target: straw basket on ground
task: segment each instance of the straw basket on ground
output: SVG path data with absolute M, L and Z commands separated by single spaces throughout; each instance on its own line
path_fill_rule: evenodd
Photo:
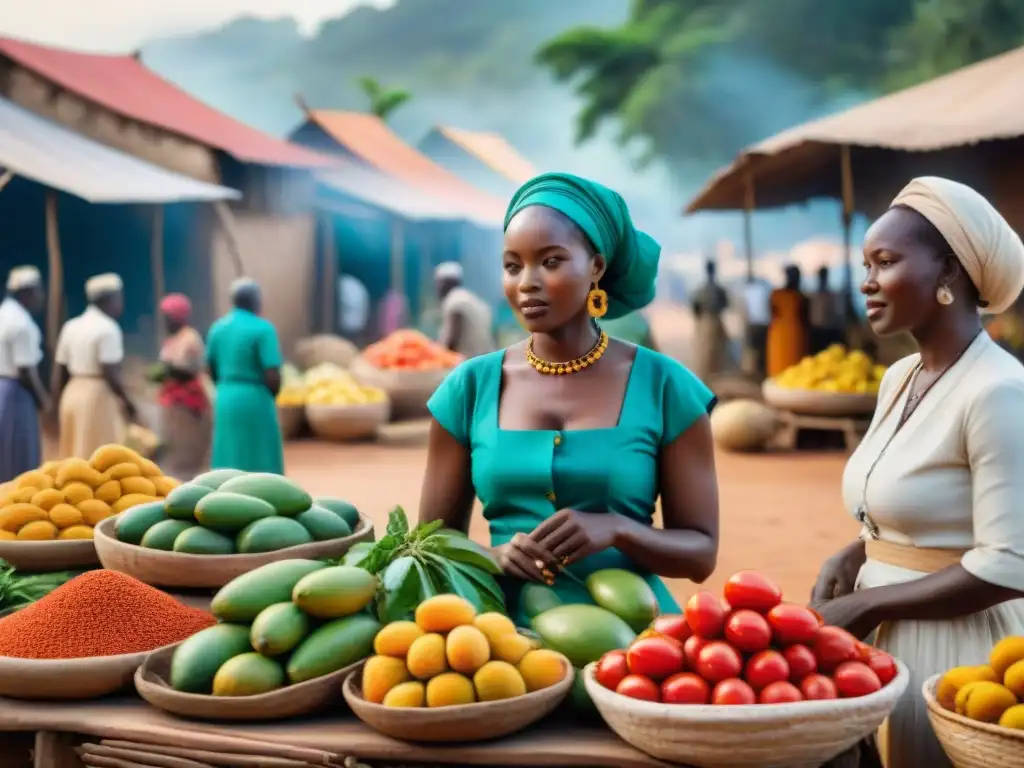
M 927 680 L 921 689 L 927 705 L 929 718 L 938 739 L 950 760 L 956 768 L 1024 768 L 1024 731 L 1010 729 L 969 719 L 943 708 L 935 698 L 935 689 L 942 675 L 935 675 Z
M 387 393 L 391 403 L 391 418 L 398 420 L 420 418 L 429 415 L 426 406 L 428 400 L 450 371 L 448 368 L 418 371 L 392 370 L 378 369 L 360 357 L 352 364 L 350 371 L 360 382 L 383 390 Z
M 324 440 L 344 442 L 370 439 L 374 438 L 379 427 L 389 421 L 391 409 L 389 402 L 385 402 L 348 405 L 313 403 L 306 405 L 306 418 L 314 435 Z
M 616 694 L 596 681 L 594 662 L 583 670 L 586 689 L 601 715 L 614 732 L 631 745 L 656 758 L 703 768 L 817 768 L 841 754 L 877 730 L 893 709 L 909 683 L 909 670 L 898 661 L 898 675 L 877 693 L 858 698 L 800 702 L 789 704 L 721 706 L 667 704 L 641 701 Z
M 284 440 L 291 440 L 299 435 L 305 423 L 305 411 L 303 407 L 299 406 L 287 406 L 277 405 L 277 415 L 282 438 Z
M 774 408 L 801 415 L 833 417 L 848 417 L 873 414 L 877 402 L 877 394 L 862 394 L 785 388 L 778 385 L 771 378 L 762 383 L 762 394 L 765 403 Z

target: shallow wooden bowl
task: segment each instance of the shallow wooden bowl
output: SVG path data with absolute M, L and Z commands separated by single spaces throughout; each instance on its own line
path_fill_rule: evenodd
M 169 684 L 170 664 L 178 643 L 161 649 L 149 655 L 134 675 L 135 688 L 143 699 L 158 709 L 187 718 L 222 721 L 264 721 L 281 720 L 310 714 L 341 699 L 342 680 L 363 662 L 357 663 L 327 675 L 264 694 L 230 697 L 185 693 L 174 690 Z
M 393 708 L 368 702 L 362 696 L 361 686 L 362 664 L 345 679 L 342 690 L 346 701 L 357 717 L 376 731 L 396 739 L 418 742 L 470 742 L 504 737 L 528 727 L 556 709 L 569 693 L 573 684 L 574 670 L 567 659 L 563 659 L 566 676 L 556 685 L 512 699 L 435 708 Z
M 90 700 L 114 693 L 130 686 L 136 671 L 148 657 L 149 651 L 131 654 L 69 659 L 26 659 L 0 656 L 0 696 L 28 700 Z
M 18 570 L 33 572 L 47 572 L 85 568 L 98 565 L 100 562 L 94 540 L 76 540 L 34 541 L 0 541 L 0 558 Z
M 762 385 L 762 394 L 765 403 L 775 408 L 801 415 L 835 417 L 848 417 L 868 415 L 874 412 L 877 402 L 877 395 L 795 389 L 781 387 L 769 378 Z
M 287 559 L 317 559 L 340 558 L 356 543 L 374 540 L 373 521 L 361 516 L 360 524 L 351 536 L 290 547 L 267 553 L 222 555 L 197 555 L 150 549 L 118 541 L 114 535 L 115 517 L 102 520 L 95 530 L 96 551 L 104 568 L 122 572 L 148 584 L 161 587 L 215 589 L 223 586 L 238 576 L 269 563 Z

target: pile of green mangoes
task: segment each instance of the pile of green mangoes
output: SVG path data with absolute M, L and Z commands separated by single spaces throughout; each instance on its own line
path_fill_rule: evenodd
M 221 696 L 246 696 L 266 693 L 335 672 L 371 655 L 380 624 L 368 610 L 378 590 L 378 579 L 361 568 L 302 559 L 290 559 L 270 563 L 240 576 L 223 587 L 212 600 L 211 610 L 220 622 L 184 640 L 173 653 L 169 681 L 172 688 L 183 692 Z
M 263 553 L 300 545 L 350 536 L 360 523 L 360 514 L 352 504 L 338 499 L 324 498 L 313 499 L 307 492 L 285 477 L 267 473 L 250 473 L 223 469 L 209 472 L 173 489 L 165 499 L 132 507 L 118 516 L 113 534 L 119 541 L 152 549 L 202 555 L 221 555 Z

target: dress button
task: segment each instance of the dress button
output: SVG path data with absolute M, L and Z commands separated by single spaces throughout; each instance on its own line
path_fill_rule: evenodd
M 554 443 L 556 446 L 561 444 L 562 440 L 561 434 L 560 436 L 556 434 L 554 437 Z
M 554 492 L 550 491 L 546 493 L 546 496 L 548 500 L 553 502 L 556 500 L 556 496 Z

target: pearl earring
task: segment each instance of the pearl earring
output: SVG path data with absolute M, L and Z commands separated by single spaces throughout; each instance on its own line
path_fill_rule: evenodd
M 948 286 L 943 285 L 938 288 L 936 294 L 936 299 L 939 304 L 944 306 L 948 306 L 954 303 L 954 297 Z

